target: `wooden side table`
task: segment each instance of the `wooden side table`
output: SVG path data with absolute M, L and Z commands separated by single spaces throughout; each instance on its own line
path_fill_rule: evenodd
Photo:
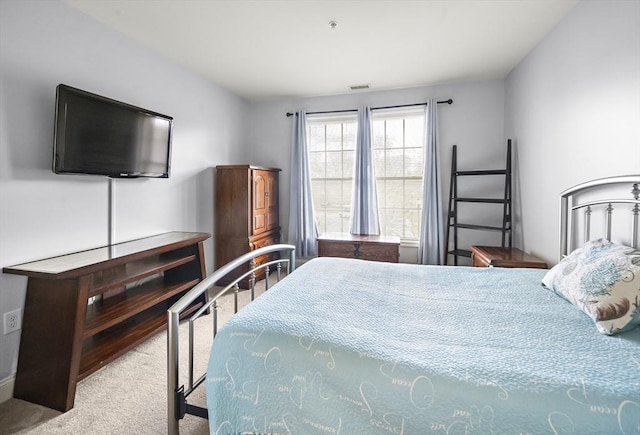
M 471 246 L 471 255 L 473 267 L 495 267 L 518 268 L 537 268 L 544 269 L 548 268 L 546 262 L 534 256 L 528 254 L 516 248 L 485 246 Z
M 399 237 L 362 235 L 354 235 L 346 233 L 328 233 L 318 236 L 318 256 L 323 257 L 333 257 L 352 258 L 365 260 L 397 263 L 399 260 L 399 248 L 400 242 Z

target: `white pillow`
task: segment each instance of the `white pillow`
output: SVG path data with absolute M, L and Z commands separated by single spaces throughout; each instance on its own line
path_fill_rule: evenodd
M 615 244 L 605 239 L 598 239 L 587 243 L 581 248 L 577 249 L 550 270 L 543 278 L 542 285 L 561 295 L 592 318 L 601 333 L 610 335 L 629 330 L 640 324 L 640 251 L 627 246 Z

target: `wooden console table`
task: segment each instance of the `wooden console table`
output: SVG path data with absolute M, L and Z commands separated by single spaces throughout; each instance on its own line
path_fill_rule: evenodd
M 547 269 L 547 263 L 536 257 L 526 253 L 519 249 L 506 247 L 480 246 L 471 246 L 471 251 L 472 265 L 475 267 L 495 267 L 518 268 L 538 268 Z
M 354 235 L 346 233 L 326 233 L 318 237 L 318 256 L 333 257 L 352 258 L 365 260 L 397 263 L 399 260 L 399 249 L 400 241 L 398 237 L 363 235 Z
M 206 277 L 203 242 L 211 236 L 205 233 L 171 232 L 164 234 L 33 262 L 3 268 L 3 272 L 27 276 L 28 280 L 22 331 L 14 393 L 14 397 L 66 412 L 74 406 L 76 383 L 165 328 L 167 319 L 166 310 L 183 294 Z M 206 303 L 206 295 L 192 307 L 191 312 Z

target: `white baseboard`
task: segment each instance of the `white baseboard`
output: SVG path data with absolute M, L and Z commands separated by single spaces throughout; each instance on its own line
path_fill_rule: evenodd
M 14 384 L 15 380 L 15 375 L 13 375 L 0 381 L 0 403 L 7 401 L 13 397 Z

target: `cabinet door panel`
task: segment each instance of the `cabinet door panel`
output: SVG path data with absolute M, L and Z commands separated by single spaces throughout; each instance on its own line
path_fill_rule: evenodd
M 253 225 L 254 235 L 257 234 L 264 232 L 267 228 L 267 218 L 266 220 L 267 215 L 265 214 L 254 214 Z
M 261 170 L 254 170 L 252 178 L 253 180 L 253 224 L 252 233 L 255 235 L 265 232 L 267 228 L 268 181 L 269 173 Z
M 276 228 L 279 226 L 279 222 L 278 215 L 279 217 L 278 182 L 278 172 L 271 172 L 266 175 L 267 185 L 267 191 L 265 192 L 267 208 L 266 213 L 266 227 L 268 231 Z
M 277 207 L 278 203 L 278 173 L 268 173 L 267 184 L 266 198 L 267 208 L 272 208 Z
M 264 171 L 259 171 L 254 171 L 253 180 L 254 196 L 253 194 L 254 206 L 254 210 L 263 210 L 267 207 L 266 198 L 266 193 L 268 190 L 267 182 Z

